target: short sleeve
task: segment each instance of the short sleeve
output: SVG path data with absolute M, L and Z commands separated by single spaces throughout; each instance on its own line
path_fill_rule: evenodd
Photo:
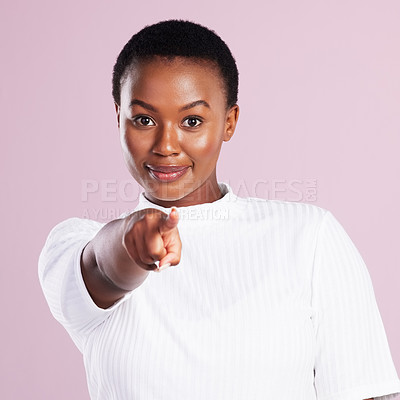
M 314 262 L 312 306 L 313 310 L 313 323 L 316 341 L 315 366 L 314 371 L 315 375 L 314 384 L 318 400 L 361 400 L 371 398 L 385 400 L 394 398 L 400 391 L 400 383 L 392 359 L 384 328 L 376 301 L 370 277 L 364 261 L 353 243 L 343 228 L 328 210 L 323 217 L 320 227 L 317 241 Z
M 107 318 L 113 311 L 117 307 L 131 296 L 132 292 L 126 294 L 123 298 L 107 309 L 102 309 L 95 304 L 87 290 L 81 272 L 81 253 L 86 245 L 105 224 L 92 220 L 76 218 L 70 218 L 56 225 L 49 234 L 39 257 L 39 278 L 42 289 L 51 311 L 56 320 L 60 322 L 68 332 L 78 348 L 82 351 L 85 339 L 90 332 Z

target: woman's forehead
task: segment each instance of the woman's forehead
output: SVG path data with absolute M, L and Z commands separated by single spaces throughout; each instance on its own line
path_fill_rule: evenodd
M 210 99 L 224 97 L 223 82 L 218 69 L 213 63 L 206 60 L 194 60 L 190 58 L 177 57 L 173 59 L 167 59 L 159 57 L 133 64 L 126 76 L 122 85 L 121 99 L 132 101 L 128 97 L 145 97 L 149 100 L 161 100 L 160 97 L 167 97 L 170 101 L 177 100 L 178 102 L 193 101 L 190 99 L 197 98 L 195 99 L 206 97 Z
M 196 57 L 168 56 L 154 56 L 144 59 L 134 60 L 124 75 L 130 75 L 134 78 L 140 76 L 142 79 L 146 74 L 144 73 L 149 72 L 153 75 L 168 71 L 169 73 L 180 74 L 184 73 L 186 74 L 191 72 L 194 73 L 202 72 L 211 76 L 218 77 L 222 82 L 222 77 L 218 66 L 214 61 Z

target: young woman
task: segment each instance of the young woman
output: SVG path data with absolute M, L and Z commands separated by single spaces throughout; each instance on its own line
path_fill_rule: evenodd
M 400 390 L 400 384 L 392 360 L 368 273 L 362 258 L 342 227 L 329 211 L 310 204 L 237 197 L 227 184 L 217 181 L 216 166 L 222 144 L 230 140 L 235 131 L 239 113 L 237 102 L 238 74 L 235 61 L 225 43 L 213 31 L 192 22 L 171 20 L 148 26 L 132 37 L 122 50 L 114 67 L 113 94 L 124 157 L 131 175 L 144 189 L 136 209 L 107 224 L 75 218 L 60 223 L 50 233 L 39 260 L 40 281 L 53 315 L 66 329 L 84 356 L 91 399 L 145 400 L 199 399 L 360 400 L 370 398 L 387 398 Z

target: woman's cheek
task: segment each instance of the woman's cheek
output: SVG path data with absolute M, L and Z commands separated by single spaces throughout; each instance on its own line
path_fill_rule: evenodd
M 134 158 L 142 158 L 148 153 L 148 149 L 150 145 L 151 148 L 151 143 L 149 143 L 149 140 L 143 140 L 144 138 L 139 135 L 134 133 L 129 130 L 127 130 L 123 136 L 122 140 L 123 142 L 122 144 L 125 151 L 126 151 Z
M 212 159 L 217 158 L 222 144 L 222 141 L 215 132 L 211 132 L 201 136 L 194 141 L 191 141 L 191 152 L 194 156 L 203 158 Z

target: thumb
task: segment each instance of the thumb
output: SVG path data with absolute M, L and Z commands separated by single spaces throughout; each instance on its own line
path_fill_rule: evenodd
M 159 232 L 162 234 L 167 232 L 170 230 L 174 229 L 177 225 L 179 221 L 179 214 L 176 208 L 172 207 L 171 211 L 167 218 L 163 219 L 159 228 Z

